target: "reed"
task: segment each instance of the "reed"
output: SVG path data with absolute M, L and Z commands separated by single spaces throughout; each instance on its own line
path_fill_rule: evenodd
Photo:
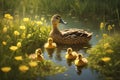
M 9 12 L 10 13 L 15 14 L 13 13 L 18 13 L 22 15 L 23 15 L 23 17 L 26 15 L 37 15 L 41 13 L 48 13 L 46 14 L 53 13 L 51 14 L 56 13 L 65 14 L 65 13 L 69 14 L 69 13 L 73 15 L 80 16 L 85 15 L 83 16 L 98 15 L 107 16 L 112 15 L 113 17 L 116 16 L 117 12 L 116 14 L 116 9 L 118 9 L 118 13 L 120 11 L 119 7 L 120 3 L 119 0 L 108 0 L 110 1 L 106 0 L 91 0 L 93 1 L 89 0 L 58 0 L 60 1 L 52 0 L 53 1 L 49 0 L 15 0 L 17 1 L 11 0 L 10 2 L 6 0 L 1 0 L 0 4 L 2 4 L 1 11 L 2 9 L 3 13 Z

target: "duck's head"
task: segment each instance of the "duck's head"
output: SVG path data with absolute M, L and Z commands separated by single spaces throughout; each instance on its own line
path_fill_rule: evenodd
M 48 38 L 48 43 L 51 44 L 53 43 L 53 39 L 52 38 Z
M 61 16 L 58 14 L 56 14 L 52 16 L 51 21 L 53 26 L 58 26 L 60 22 L 61 23 L 66 24 L 68 23 L 63 21 L 65 20 L 62 20 Z
M 82 60 L 80 59 L 82 59 L 82 54 L 78 54 L 78 59 Z
M 42 52 L 41 48 L 38 48 L 38 50 L 37 48 L 35 52 L 38 56 L 40 54 L 41 56 Z
M 73 48 L 68 48 L 67 50 L 68 54 L 71 54 L 73 50 L 71 49 Z

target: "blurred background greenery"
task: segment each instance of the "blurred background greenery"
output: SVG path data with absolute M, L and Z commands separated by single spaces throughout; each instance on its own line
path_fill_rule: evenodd
M 54 14 L 55 13 L 64 14 L 75 15 L 79 17 L 79 18 L 84 16 L 92 16 L 90 17 L 98 16 L 109 17 L 107 16 L 114 18 L 119 19 L 120 5 L 120 4 L 119 0 L 57 0 L 59 1 L 54 0 L 50 1 L 52 0 L 8 0 L 10 1 L 6 0 L 0 0 L 0 6 L 1 4 L 0 11 L 0 12 L 2 15 L 6 13 L 14 14 L 12 15 L 18 14 L 24 17 L 24 16 L 29 15 L 38 15 L 44 13 Z

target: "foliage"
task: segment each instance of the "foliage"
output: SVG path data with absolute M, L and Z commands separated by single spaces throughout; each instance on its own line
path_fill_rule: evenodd
M 120 18 L 119 17 L 120 8 L 119 10 L 120 5 L 119 7 L 120 3 L 119 0 L 108 0 L 110 1 L 106 0 L 91 0 L 93 1 L 89 0 L 58 0 L 60 1 L 52 0 L 53 1 L 49 0 L 15 0 L 17 1 L 11 0 L 10 2 L 7 0 L 2 0 L 0 3 L 1 4 L 2 4 L 1 10 L 6 12 L 3 12 L 3 13 L 8 12 L 14 14 L 18 13 L 19 15 L 23 15 L 23 17 L 29 14 L 30 15 L 37 15 L 42 13 L 45 14 L 45 12 L 48 13 L 58 13 L 63 14 L 61 13 L 65 14 L 66 13 L 79 16 L 79 17 L 84 15 L 85 16 L 90 16 L 91 13 L 93 16 L 98 15 L 102 15 L 102 17 L 107 17 L 107 15 L 115 17 L 116 17 Z
M 48 37 L 50 30 L 51 29 L 49 25 L 46 24 L 46 20 L 42 17 L 40 20 L 36 19 L 37 20 L 31 20 L 33 19 L 26 17 L 28 18 L 24 18 L 21 20 L 18 16 L 18 15 L 14 17 L 14 20 L 13 17 L 9 14 L 5 14 L 4 18 L 2 19 L 1 20 L 0 29 L 1 27 L 0 32 L 3 34 L 0 37 L 0 43 L 4 43 L 1 46 L 1 53 L 3 53 L 3 51 L 8 50 L 6 51 L 10 51 L 9 47 L 13 46 L 17 46 L 17 44 L 22 45 L 22 47 L 18 48 L 23 51 L 25 51 L 23 52 L 30 51 L 26 53 L 28 53 L 32 52 L 37 48 L 43 45 L 46 41 Z M 12 17 L 11 19 L 9 18 Z
M 59 73 L 65 70 L 65 68 L 60 66 L 56 65 L 50 61 L 44 60 L 43 62 L 39 62 L 37 61 L 31 62 L 31 59 L 29 59 L 28 55 L 34 52 L 36 48 L 43 46 L 43 45 L 47 40 L 49 33 L 51 29 L 49 25 L 46 24 L 46 21 L 44 17 L 42 17 L 39 19 L 38 17 L 34 19 L 34 20 L 28 17 L 26 17 L 22 19 L 19 18 L 18 15 L 13 17 L 13 16 L 9 14 L 5 14 L 3 19 L 0 20 L 0 34 L 1 32 L 0 39 L 0 76 L 1 74 L 0 79 L 2 80 L 2 79 L 6 80 L 10 79 L 17 80 L 15 79 L 22 80 L 20 79 L 25 80 L 27 79 L 32 80 L 38 76 L 46 76 L 54 74 Z
M 120 69 L 119 71 L 120 64 L 120 60 L 118 56 L 120 56 L 120 51 L 119 53 L 120 45 L 120 36 L 119 34 L 115 34 L 111 36 L 106 35 L 108 36 L 105 36 L 104 34 L 103 38 L 99 41 L 99 43 L 89 50 L 88 49 L 88 53 L 91 55 L 89 55 L 89 59 L 90 63 L 89 63 L 91 67 L 96 69 L 97 70 L 98 70 L 103 74 L 106 76 L 106 80 L 109 78 L 111 80 L 118 80 L 120 79 L 118 75 L 120 75 Z

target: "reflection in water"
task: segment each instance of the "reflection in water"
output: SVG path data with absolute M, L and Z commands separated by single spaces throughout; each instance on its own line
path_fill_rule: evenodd
M 82 68 L 84 67 L 81 67 L 75 66 L 76 70 L 76 72 L 79 76 L 82 72 Z
M 50 59 L 51 58 L 53 57 L 53 52 L 54 54 L 55 49 L 46 49 L 46 50 Z
M 59 46 L 56 50 L 56 55 L 55 59 L 59 61 L 62 61 L 61 52 L 62 48 L 60 47 Z
M 53 56 L 54 58 L 53 53 L 56 52 L 55 57 L 56 60 L 58 61 L 62 61 L 62 56 L 61 55 L 62 51 L 66 51 L 68 47 L 69 48 L 72 48 L 73 50 L 74 51 L 79 52 L 77 51 L 83 50 L 86 54 L 86 50 L 92 46 L 90 44 L 86 44 L 72 45 L 63 45 L 57 44 L 57 48 L 53 49 L 46 49 L 46 50 L 48 54 L 49 58 L 53 58 Z M 64 54 L 65 54 L 65 53 L 64 52 Z M 68 62 L 69 62 L 69 61 L 68 60 Z
M 67 62 L 68 66 L 71 66 L 73 61 L 75 60 L 66 59 L 66 64 Z
M 91 44 L 87 43 L 89 44 L 85 44 L 73 45 L 62 45 L 58 44 L 58 47 L 57 47 L 59 51 L 57 52 L 61 52 L 61 50 L 67 50 L 67 48 L 72 48 L 74 52 L 75 50 L 77 52 L 82 49 L 83 50 L 86 52 L 87 49 L 90 48 L 91 48 Z
M 61 45 L 57 44 L 57 48 L 55 49 L 46 49 L 46 50 L 48 54 L 49 58 L 51 58 L 55 57 L 56 62 L 57 61 L 61 61 L 60 62 L 64 61 L 65 55 L 66 50 L 67 52 L 67 48 L 71 48 L 70 47 L 74 50 L 72 51 L 75 51 L 79 53 L 80 50 L 84 51 L 86 54 L 86 50 L 92 47 L 91 46 L 90 44 L 86 44 L 74 45 Z M 86 66 L 81 67 L 77 67 L 77 65 L 76 67 L 74 63 L 74 60 L 71 60 L 67 59 L 65 60 L 67 65 L 70 66 L 74 66 L 74 70 L 75 69 L 77 74 L 80 75 L 81 75 L 82 71 L 82 69 Z M 55 55 L 53 55 L 54 53 L 55 51 Z M 53 60 L 54 60 L 54 59 L 53 58 Z

